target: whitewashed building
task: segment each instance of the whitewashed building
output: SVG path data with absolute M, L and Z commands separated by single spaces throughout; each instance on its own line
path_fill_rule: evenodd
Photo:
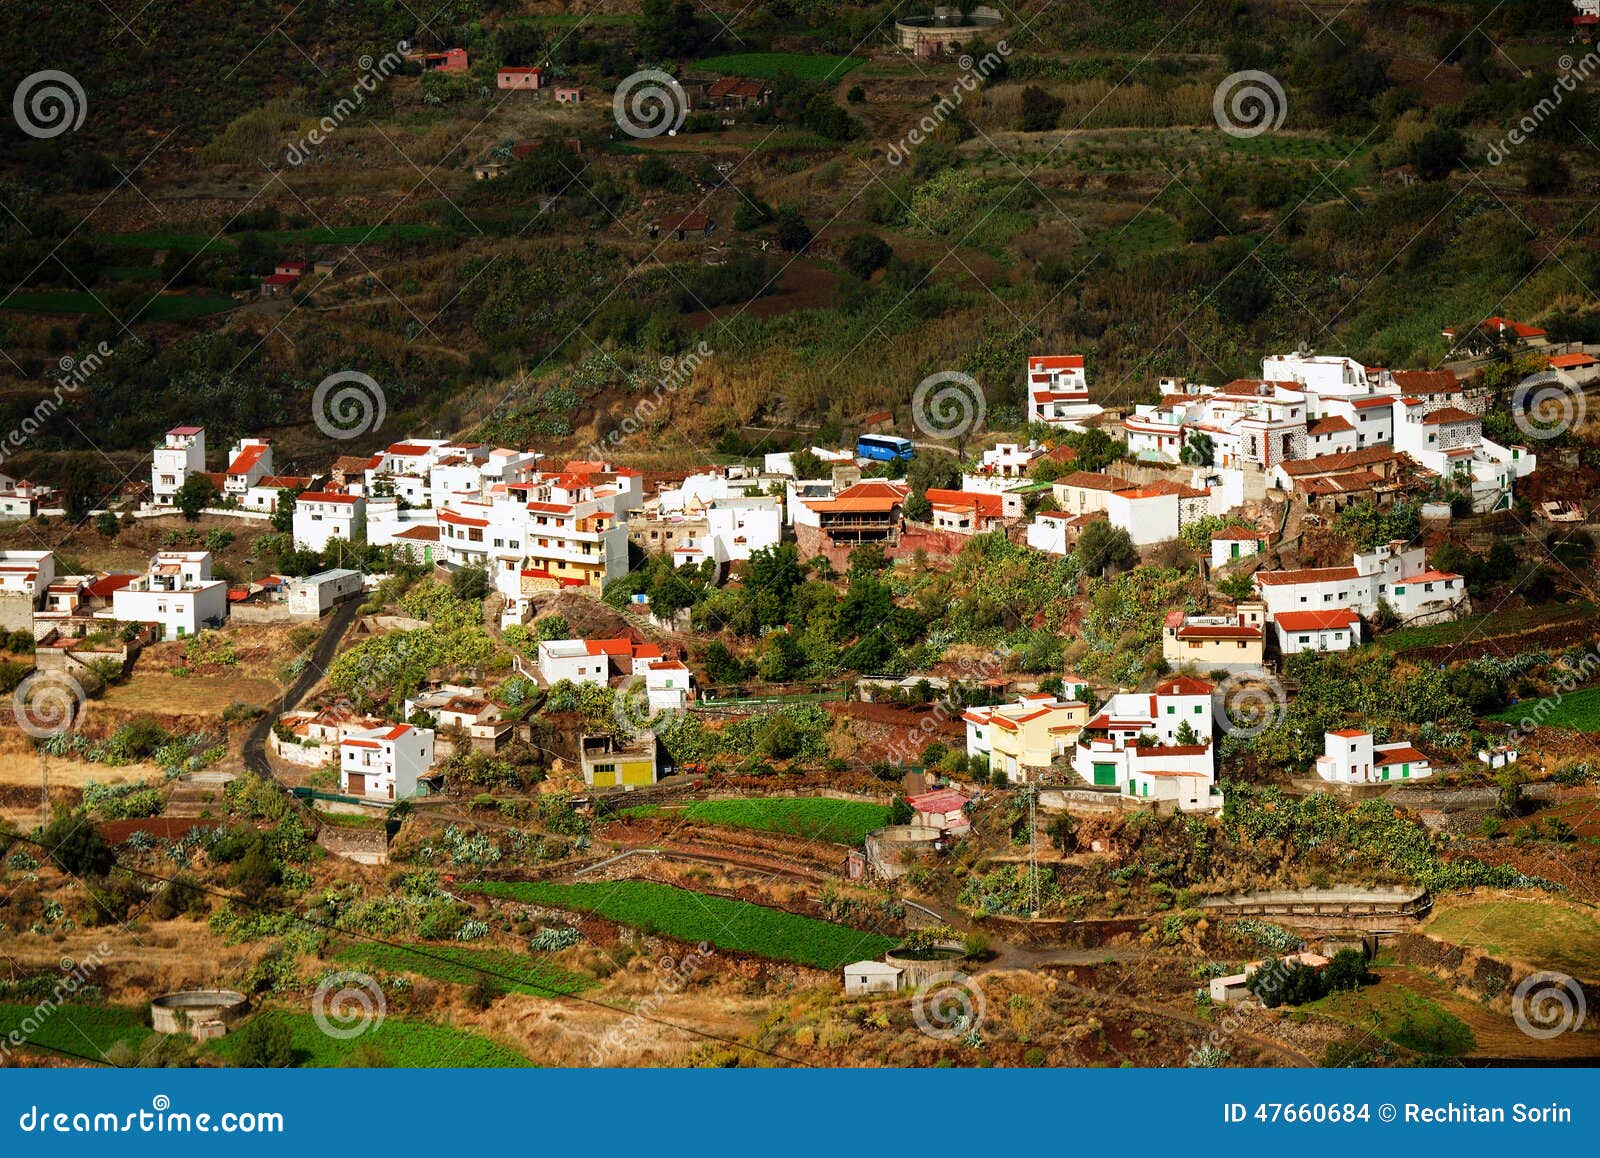
M 340 744 L 340 787 L 343 794 L 374 800 L 390 801 L 410 798 L 417 794 L 418 780 L 431 769 L 434 757 L 434 734 L 432 730 L 398 723 L 363 731 L 346 732 Z
M 1329 782 L 1352 784 L 1392 782 L 1430 777 L 1433 771 L 1429 757 L 1407 742 L 1375 744 L 1370 733 L 1357 729 L 1342 729 L 1325 733 L 1325 754 L 1317 758 L 1316 769 L 1320 778 Z
M 226 584 L 211 578 L 211 554 L 204 551 L 162 551 L 153 556 L 146 573 L 113 593 L 113 617 L 118 620 L 157 624 L 161 629 L 163 640 L 191 636 L 208 627 L 220 627 L 228 615 Z

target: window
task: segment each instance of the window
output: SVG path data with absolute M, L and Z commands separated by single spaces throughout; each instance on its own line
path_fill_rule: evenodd
M 1176 707 L 1172 705 L 1168 705 L 1166 708 L 1166 713 L 1170 715 L 1175 713 Z
M 600 764 L 596 765 L 594 771 L 597 773 L 614 773 L 616 770 L 616 766 L 613 762 L 606 764 Z
M 1309 644 L 1310 640 L 1309 635 L 1300 635 L 1297 641 L 1301 644 Z
M 1196 705 L 1193 710 L 1194 714 L 1202 714 L 1203 710 L 1203 705 Z

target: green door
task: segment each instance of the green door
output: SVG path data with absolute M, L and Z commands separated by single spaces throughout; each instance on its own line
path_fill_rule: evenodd
M 1238 558 L 1240 554 L 1240 545 L 1237 541 L 1231 544 L 1231 557 Z
M 1094 763 L 1093 768 L 1094 784 L 1099 786 L 1116 785 L 1116 765 L 1112 763 Z

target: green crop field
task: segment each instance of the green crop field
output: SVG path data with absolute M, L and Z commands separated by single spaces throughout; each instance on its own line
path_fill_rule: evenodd
M 1527 718 L 1544 726 L 1569 728 L 1585 732 L 1600 732 L 1600 685 L 1563 694 L 1558 698 L 1554 695 L 1538 700 L 1530 700 L 1509 706 L 1487 718 L 1516 724 Z
M 389 223 L 374 226 L 356 225 L 283 230 L 254 231 L 257 237 L 274 244 L 342 245 L 385 244 L 426 239 L 437 235 L 442 231 L 437 226 L 422 224 Z M 107 247 L 134 249 L 169 249 L 189 252 L 234 245 L 241 234 L 212 234 L 169 231 L 148 231 L 97 235 L 92 240 Z
M 1427 923 L 1426 932 L 1456 944 L 1478 948 L 1498 958 L 1514 960 L 1538 968 L 1559 970 L 1587 980 L 1600 980 L 1600 917 L 1561 906 L 1530 901 L 1507 900 L 1453 906 L 1438 912 Z
M 372 972 L 411 973 L 459 985 L 472 985 L 481 979 L 500 991 L 542 996 L 555 996 L 577 993 L 593 984 L 591 979 L 547 964 L 529 955 L 508 950 L 480 949 L 431 945 L 408 946 L 362 942 L 341 947 L 334 955 L 338 961 Z
M 1586 602 L 1561 604 L 1555 603 L 1468 617 L 1457 621 L 1395 630 L 1379 637 L 1379 644 L 1392 652 L 1479 640 L 1560 625 L 1582 620 L 1591 620 L 1600 614 L 1600 606 Z
M 172 294 L 152 296 L 122 312 L 129 318 L 147 321 L 167 321 L 203 317 L 233 308 L 238 304 L 229 298 L 210 296 Z M 107 307 L 93 294 L 82 291 L 15 292 L 0 302 L 0 309 L 31 313 L 90 314 L 106 315 Z
M 1357 990 L 1337 992 L 1310 1004 L 1306 1008 L 1379 1035 L 1420 1054 L 1439 1057 L 1454 1057 L 1470 1053 L 1478 1047 L 1475 1035 L 1467 1024 L 1434 1001 L 1408 988 L 1397 978 L 1386 977 L 1383 982 Z
M 0 1040 L 6 1040 L 13 1031 L 28 1042 L 44 1049 L 53 1048 L 94 1057 L 122 1041 L 137 1051 L 154 1032 L 143 1012 L 129 1007 L 63 1004 L 41 1015 L 36 1015 L 34 1005 L 15 1003 L 0 1003 Z
M 320 1068 L 348 1066 L 359 1050 L 364 1059 L 358 1064 L 413 1068 L 526 1068 L 533 1064 L 523 1054 L 477 1033 L 389 1016 L 357 1038 L 338 1040 L 321 1031 L 311 1014 L 269 1010 L 256 1016 L 287 1024 L 299 1065 Z M 206 1049 L 226 1065 L 234 1059 L 239 1037 L 231 1034 L 208 1044 Z
M 861 58 L 821 55 L 769 52 L 757 52 L 721 55 L 704 59 L 695 67 L 719 74 L 774 79 L 785 72 L 805 80 L 822 81 L 837 80 L 866 62 Z
M 492 897 L 590 912 L 632 927 L 690 942 L 705 942 L 726 949 L 828 969 L 880 955 L 897 943 L 891 938 L 758 905 L 646 881 L 631 880 L 563 885 L 540 882 L 507 883 L 491 882 L 475 886 L 473 891 Z
M 762 830 L 851 845 L 859 844 L 867 834 L 888 824 L 889 808 L 885 805 L 820 798 L 762 799 L 694 802 L 684 810 L 685 818 L 699 823 Z

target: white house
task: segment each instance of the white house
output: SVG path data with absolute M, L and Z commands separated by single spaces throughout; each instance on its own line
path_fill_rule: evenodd
M 296 503 L 293 524 L 294 541 L 297 548 L 322 551 L 335 539 L 364 544 L 366 537 L 366 500 L 363 496 L 326 491 L 300 493 Z
M 1083 360 L 1081 355 L 1030 356 L 1027 369 L 1027 420 L 1076 429 L 1102 413 L 1104 409 L 1090 401 Z
M 340 744 L 341 793 L 371 800 L 398 800 L 416 796 L 418 779 L 432 767 L 434 752 L 434 732 L 405 723 L 346 734 Z
M 846 995 L 862 995 L 897 992 L 901 987 L 902 969 L 884 962 L 871 960 L 856 962 L 845 966 L 843 972 L 844 991 Z
M 720 564 L 749 560 L 753 552 L 778 545 L 782 539 L 783 513 L 776 497 L 735 495 L 712 500 L 705 509 L 710 555 Z
M 1407 622 L 1428 622 L 1450 619 L 1466 610 L 1466 592 L 1461 576 L 1426 571 L 1424 548 L 1398 540 L 1353 555 L 1353 566 L 1258 572 L 1255 576 L 1256 589 L 1274 620 L 1285 612 L 1349 610 L 1368 618 L 1376 612 L 1380 601 L 1386 602 Z
M 1427 570 L 1403 577 L 1392 585 L 1388 597 L 1393 610 L 1406 623 L 1420 623 L 1453 620 L 1470 609 L 1464 577 L 1455 573 Z
M 1101 787 L 1114 787 L 1126 794 L 1171 803 L 1184 810 L 1211 810 L 1221 806 L 1222 796 L 1213 792 L 1214 779 L 1212 683 L 1186 676 L 1174 676 L 1161 681 L 1151 693 L 1128 692 L 1114 694 L 1085 726 L 1073 754 L 1074 769 L 1084 782 Z
M 1303 651 L 1323 652 L 1348 650 L 1361 644 L 1361 621 L 1356 612 L 1346 608 L 1285 612 L 1275 616 L 1274 623 L 1280 655 L 1287 656 Z
M 1537 458 L 1523 446 L 1503 447 L 1483 437 L 1481 416 L 1455 406 L 1431 407 L 1425 397 L 1403 396 L 1394 400 L 1394 447 L 1440 477 L 1465 487 L 1470 496 L 1474 512 L 1482 513 L 1510 507 L 1514 483 L 1536 469 Z
M 652 713 L 681 710 L 692 697 L 692 674 L 687 666 L 680 661 L 660 659 L 643 662 L 643 671 L 649 708 Z
M 174 506 L 176 495 L 190 475 L 205 472 L 205 432 L 201 426 L 180 426 L 167 431 L 164 443 L 156 447 L 153 453 L 151 485 L 151 501 L 155 506 Z
M 1265 535 L 1257 530 L 1239 527 L 1231 527 L 1213 534 L 1210 541 L 1210 561 L 1213 568 L 1225 566 L 1238 559 L 1256 556 L 1262 551 Z
M 663 659 L 659 647 L 651 644 L 637 644 L 625 637 L 598 640 L 576 639 L 540 641 L 538 648 L 538 664 L 540 677 L 548 686 L 566 680 L 576 684 L 589 683 L 606 686 L 613 675 L 623 675 L 632 673 L 637 662 Z
M 1375 744 L 1370 733 L 1357 729 L 1342 729 L 1325 733 L 1325 754 L 1317 758 L 1316 769 L 1319 776 L 1326 781 L 1349 784 L 1376 783 L 1423 778 L 1433 775 L 1431 764 L 1426 755 L 1407 742 Z
M 56 577 L 54 554 L 49 551 L 19 550 L 0 550 L 0 626 L 8 630 L 32 630 L 35 614 L 44 604 L 47 592 Z
M 211 578 L 211 554 L 204 551 L 161 551 L 153 557 L 146 573 L 113 593 L 113 615 L 116 620 L 153 623 L 161 627 L 163 640 L 191 636 L 208 627 L 221 626 L 228 613 L 226 583 Z
M 293 579 L 288 583 L 287 605 L 292 616 L 317 619 L 338 602 L 361 593 L 363 589 L 363 577 L 360 572 L 348 569 L 329 569 L 306 577 Z

